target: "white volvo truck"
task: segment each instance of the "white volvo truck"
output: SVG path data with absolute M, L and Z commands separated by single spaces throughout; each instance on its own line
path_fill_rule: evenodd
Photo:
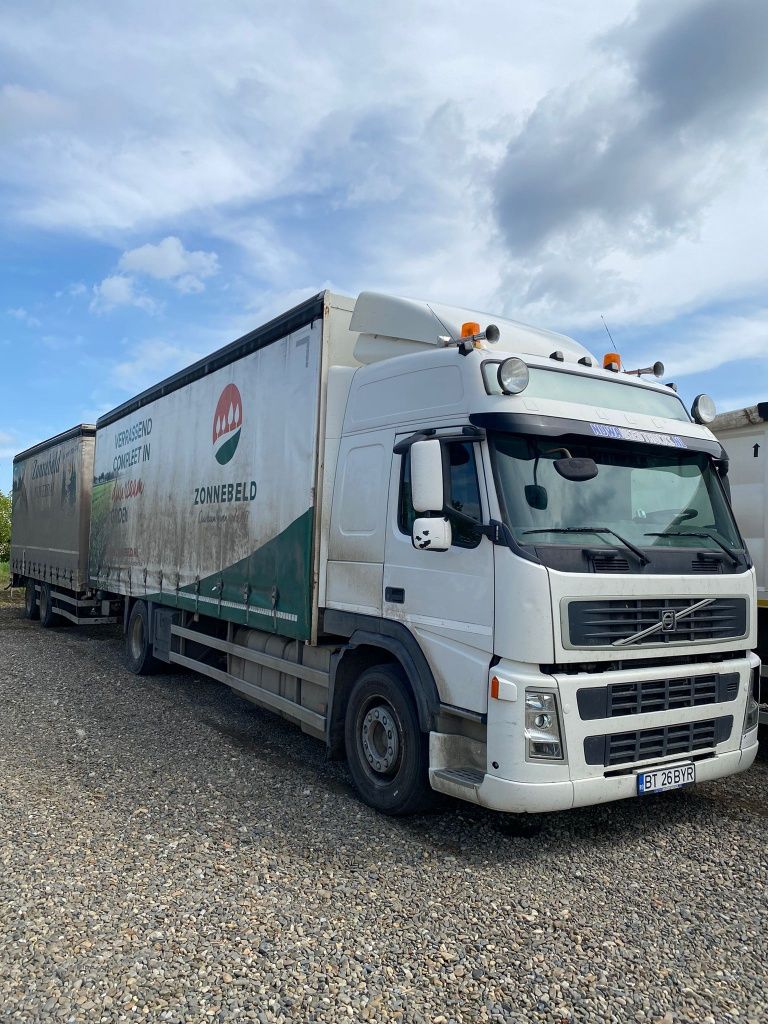
M 128 665 L 137 673 L 156 671 L 161 661 L 203 672 L 324 740 L 332 756 L 345 756 L 362 798 L 388 814 L 421 808 L 431 788 L 499 811 L 542 812 L 632 797 L 722 777 L 749 768 L 757 751 L 755 574 L 726 497 L 727 461 L 695 404 L 693 417 L 671 388 L 622 372 L 615 356 L 604 366 L 570 338 L 464 309 L 364 292 L 355 301 L 324 292 L 103 416 L 96 425 L 92 491 L 79 497 L 56 479 L 58 457 L 42 444 L 15 459 L 12 567 L 16 583 L 27 585 L 27 614 L 53 626 L 60 610 L 72 622 L 123 617 Z M 36 533 L 38 491 L 90 507 L 89 551 L 72 553 L 73 564 L 87 564 L 86 582 L 57 562 L 55 528 Z M 74 430 L 86 447 L 94 430 Z

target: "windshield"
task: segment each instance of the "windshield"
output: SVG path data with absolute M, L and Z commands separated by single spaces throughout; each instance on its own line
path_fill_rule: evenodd
M 613 531 L 638 548 L 668 547 L 741 549 L 741 542 L 724 494 L 709 457 L 703 453 L 621 443 L 601 443 L 576 439 L 564 441 L 545 438 L 494 433 L 489 437 L 503 514 L 519 545 L 566 544 L 615 547 L 619 541 L 607 531 Z M 595 459 L 599 472 L 592 480 L 567 480 L 557 473 L 553 462 L 566 454 L 559 444 L 566 444 L 570 456 Z M 599 531 L 593 535 L 580 531 L 591 526 Z M 574 527 L 580 532 L 559 532 Z

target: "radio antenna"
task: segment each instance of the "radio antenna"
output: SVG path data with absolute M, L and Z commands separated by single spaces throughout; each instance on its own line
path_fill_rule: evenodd
M 615 349 L 615 344 L 604 317 L 601 313 L 601 319 L 603 323 L 612 345 Z

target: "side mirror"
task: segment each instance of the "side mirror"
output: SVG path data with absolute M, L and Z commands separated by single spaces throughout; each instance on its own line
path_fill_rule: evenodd
M 452 540 L 452 531 L 450 521 L 446 518 L 435 518 L 421 517 L 414 521 L 412 531 L 412 542 L 414 547 L 421 550 L 440 551 L 448 550 L 451 546 Z
M 428 512 L 441 512 L 445 504 L 444 495 L 443 466 L 442 446 L 438 439 L 429 439 L 413 443 L 410 448 L 411 468 L 411 498 L 414 509 L 417 513 Z
M 595 478 L 598 474 L 598 467 L 594 460 L 590 458 L 569 458 L 556 459 L 553 464 L 555 469 L 563 478 L 573 481 L 582 481 Z

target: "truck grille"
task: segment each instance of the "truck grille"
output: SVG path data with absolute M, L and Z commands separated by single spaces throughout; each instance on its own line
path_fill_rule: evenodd
M 580 688 L 577 692 L 577 703 L 581 720 L 592 720 L 694 707 L 734 700 L 738 696 L 739 674 L 735 673 L 715 674 L 621 683 L 600 687 Z
M 568 623 L 570 644 L 577 647 L 598 647 L 675 644 L 741 637 L 747 633 L 747 601 L 743 598 L 717 598 L 704 605 L 704 598 L 682 598 L 678 599 L 659 599 L 571 601 L 568 606 Z
M 590 765 L 602 765 L 606 767 L 664 758 L 712 748 L 730 737 L 733 724 L 733 716 L 724 716 L 715 719 L 678 724 L 658 728 L 587 737 L 584 741 L 585 762 Z

